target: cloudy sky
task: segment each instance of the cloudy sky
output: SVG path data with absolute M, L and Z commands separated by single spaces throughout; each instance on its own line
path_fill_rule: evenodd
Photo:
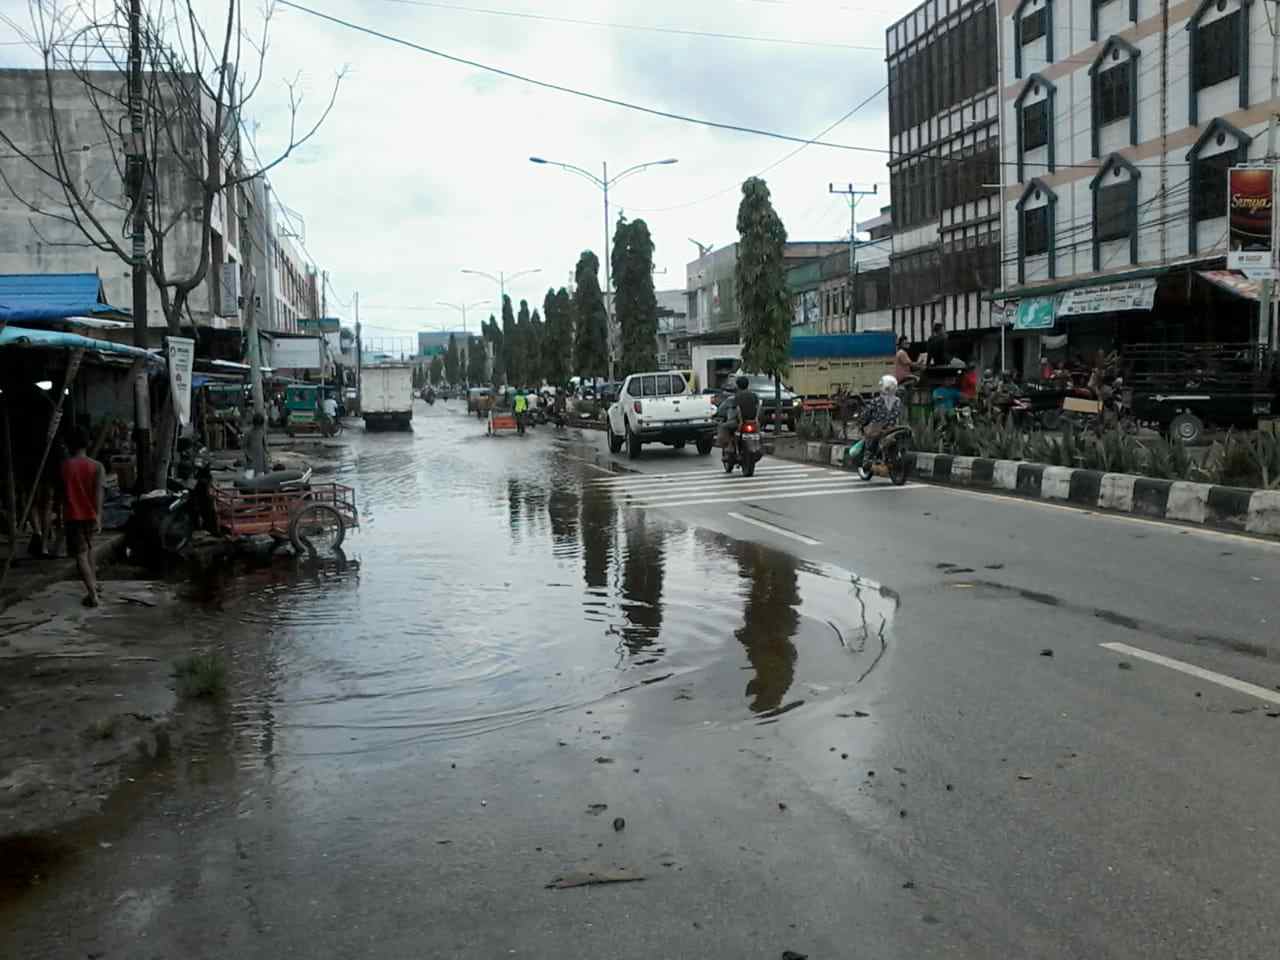
M 359 290 L 364 324 L 376 335 L 457 326 L 457 317 L 435 301 L 472 302 L 497 296 L 496 285 L 460 271 L 542 271 L 514 282 L 509 292 L 538 306 L 548 285 L 565 285 L 583 248 L 602 254 L 604 226 L 601 192 L 583 179 L 527 160 L 536 155 L 598 171 L 605 160 L 614 174 L 634 164 L 675 156 L 680 163 L 640 172 L 611 191 L 612 213 L 645 218 L 655 239 L 658 288 L 683 288 L 686 263 L 697 254 L 689 238 L 718 245 L 734 242 L 739 183 L 793 151 L 796 144 L 666 119 L 537 87 L 454 62 L 281 6 L 275 10 L 264 83 L 252 106 L 261 155 L 270 155 L 287 131 L 287 78 L 301 77 L 304 122 L 323 101 L 337 71 L 346 69 L 336 106 L 319 134 L 270 175 L 279 197 L 306 220 L 306 249 L 330 275 L 345 320 L 352 291 Z M 575 89 L 664 111 L 810 138 L 870 96 L 872 101 L 825 136 L 840 143 L 884 149 L 887 136 L 883 29 L 914 4 L 887 0 L 689 0 L 301 0 L 311 8 L 434 50 Z M 867 220 L 888 197 L 883 155 L 811 146 L 765 174 L 791 239 L 836 239 L 848 230 L 848 206 L 827 193 L 828 183 L 878 184 L 883 197 L 863 200 L 858 217 Z M 24 1 L 2 0 L 0 7 L 17 22 L 30 19 Z M 738 35 L 762 40 L 701 36 L 693 32 Z M 489 306 L 470 315 L 472 330 Z

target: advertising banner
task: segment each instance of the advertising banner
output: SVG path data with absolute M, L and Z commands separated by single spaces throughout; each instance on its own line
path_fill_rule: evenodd
M 1060 294 L 1057 309 L 1057 316 L 1085 315 L 1132 310 L 1152 310 L 1157 284 L 1154 278 L 1136 280 L 1070 290 Z
M 320 366 L 320 338 L 289 338 L 279 337 L 272 340 L 270 355 L 270 365 L 274 370 L 318 370 Z
M 170 387 L 179 421 L 184 426 L 190 423 L 191 404 L 192 373 L 194 357 L 194 341 L 190 338 L 166 337 L 166 347 L 169 373 Z
M 1228 172 L 1229 235 L 1228 268 L 1252 274 L 1273 270 L 1273 208 L 1274 190 L 1272 169 L 1263 167 L 1231 167 Z

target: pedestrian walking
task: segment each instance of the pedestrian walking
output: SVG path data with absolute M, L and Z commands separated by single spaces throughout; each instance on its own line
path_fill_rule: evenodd
M 65 490 L 65 526 L 69 553 L 75 556 L 78 570 L 88 592 L 82 603 L 89 608 L 99 606 L 99 593 L 92 553 L 93 535 L 101 532 L 104 495 L 105 471 L 101 463 L 89 457 L 87 451 L 89 441 L 85 429 L 77 427 L 71 433 L 69 440 L 71 456 L 62 463 L 62 477 Z

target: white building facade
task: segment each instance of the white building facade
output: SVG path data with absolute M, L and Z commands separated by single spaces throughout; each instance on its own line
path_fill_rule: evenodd
M 1263 5 L 1249 0 L 1210 0 L 1163 4 L 1152 0 L 1001 0 L 1000 46 L 1004 244 L 1001 292 L 1011 315 L 1024 327 L 1054 321 L 1056 334 L 1064 333 L 1062 297 L 1092 289 L 1093 315 L 1111 314 L 1113 339 L 1140 323 L 1196 324 L 1208 316 L 1238 325 L 1242 312 L 1196 291 L 1210 270 L 1224 266 L 1227 249 L 1227 168 L 1264 159 L 1268 117 L 1279 105 L 1269 97 L 1272 39 Z M 1147 287 L 1144 297 L 1125 299 L 1136 283 Z M 1199 335 L 1226 338 L 1206 326 Z

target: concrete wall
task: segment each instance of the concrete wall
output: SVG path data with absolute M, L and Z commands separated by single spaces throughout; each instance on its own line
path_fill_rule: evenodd
M 22 201 L 27 200 L 46 212 L 67 214 L 59 186 L 7 148 L 0 152 L 0 167 L 14 192 L 0 183 L 0 273 L 38 273 L 97 272 L 102 278 L 107 297 L 114 306 L 129 308 L 132 302 L 131 269 L 114 253 L 93 249 L 75 226 L 31 211 Z M 86 196 L 97 196 L 92 212 L 127 251 L 123 206 L 128 205 L 118 163 L 123 155 L 117 129 L 127 128 L 124 110 L 106 105 L 101 117 L 81 81 L 69 72 L 57 72 L 53 81 L 53 107 L 60 145 L 68 157 L 78 185 Z M 4 69 L 0 71 L 0 128 L 23 149 L 47 159 L 54 141 L 43 71 Z M 157 210 L 163 223 L 173 222 L 180 211 L 199 198 L 189 185 L 188 166 L 171 154 L 157 161 Z M 170 276 L 190 275 L 199 259 L 199 227 L 184 219 L 168 235 L 164 259 Z M 217 270 L 211 266 L 208 278 L 190 295 L 190 310 L 198 322 L 219 327 L 238 326 L 238 317 L 224 323 L 212 316 Z M 213 228 L 223 239 L 226 259 L 242 262 L 236 240 L 235 204 L 219 204 L 214 209 Z M 148 326 L 164 327 L 159 290 L 152 286 L 148 299 Z M 123 84 L 122 75 L 112 70 L 89 75 L 107 91 Z M 185 152 L 203 153 L 201 136 L 174 134 Z

